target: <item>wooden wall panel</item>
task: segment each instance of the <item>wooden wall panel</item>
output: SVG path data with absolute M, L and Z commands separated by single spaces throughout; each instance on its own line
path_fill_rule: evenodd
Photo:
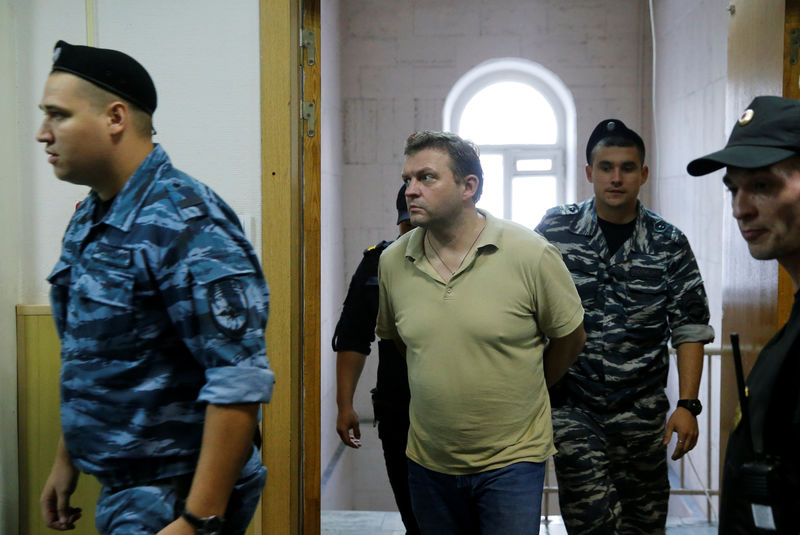
M 50 535 L 55 532 L 46 528 L 42 520 L 39 503 L 39 496 L 49 474 L 61 431 L 59 412 L 59 390 L 60 346 L 48 306 L 17 306 L 19 463 L 20 499 L 20 533 L 28 535 Z M 99 494 L 100 486 L 96 479 L 82 474 L 71 503 L 83 509 L 83 518 L 76 523 L 76 530 L 69 532 L 78 535 L 97 534 L 94 524 L 95 503 Z
M 792 63 L 790 56 L 791 36 L 792 31 L 800 32 L 800 0 L 786 0 L 784 30 L 783 75 L 783 97 L 795 99 L 800 99 L 800 57 Z M 780 267 L 778 286 L 778 325 L 783 326 L 788 320 L 794 299 L 795 290 L 788 272 Z
M 749 373 L 761 348 L 777 330 L 778 263 L 758 261 L 752 258 L 733 218 L 729 202 L 724 209 L 723 234 L 723 309 L 722 334 L 723 361 L 721 379 L 720 452 L 725 451 L 738 401 L 729 334 L 739 332 L 745 373 Z M 780 95 L 782 90 L 784 2 L 780 0 L 740 0 L 735 3 L 735 9 L 729 20 L 728 53 L 727 118 L 726 131 L 730 131 L 741 113 L 756 95 Z

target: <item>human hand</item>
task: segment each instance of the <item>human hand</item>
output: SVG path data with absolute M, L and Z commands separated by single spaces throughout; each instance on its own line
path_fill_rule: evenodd
M 663 443 L 666 447 L 669 443 L 673 433 L 677 433 L 678 439 L 675 449 L 672 455 L 672 460 L 677 460 L 690 451 L 696 446 L 697 440 L 699 434 L 697 420 L 688 410 L 682 407 L 678 407 L 672 414 L 667 423 L 665 437 Z
M 340 409 L 338 413 L 336 429 L 339 436 L 344 444 L 352 448 L 358 448 L 361 446 L 360 439 L 360 432 L 358 415 L 352 407 L 348 409 Z
M 49 528 L 62 531 L 75 529 L 74 523 L 82 517 L 81 509 L 70 506 L 70 498 L 76 488 L 79 475 L 78 471 L 70 462 L 56 459 L 40 496 L 40 504 L 43 520 Z

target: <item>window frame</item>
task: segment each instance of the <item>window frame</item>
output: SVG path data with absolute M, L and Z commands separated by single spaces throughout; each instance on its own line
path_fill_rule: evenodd
M 522 58 L 499 58 L 484 62 L 465 73 L 453 86 L 446 99 L 443 109 L 443 130 L 458 133 L 461 117 L 468 103 L 478 92 L 495 83 L 508 81 L 526 84 L 542 94 L 554 111 L 558 127 L 556 143 L 552 145 L 514 144 L 492 145 L 478 145 L 483 154 L 503 154 L 504 175 L 503 194 L 504 218 L 511 219 L 511 182 L 515 176 L 557 175 L 557 204 L 575 202 L 577 185 L 576 160 L 576 116 L 574 100 L 569 89 L 554 73 L 537 63 Z M 549 171 L 516 171 L 515 166 L 519 159 L 553 159 L 553 168 Z

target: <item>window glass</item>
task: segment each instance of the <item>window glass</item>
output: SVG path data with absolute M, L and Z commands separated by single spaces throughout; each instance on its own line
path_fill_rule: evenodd
M 491 84 L 478 91 L 467 103 L 458 122 L 459 128 L 459 135 L 480 145 L 517 144 L 555 144 L 558 139 L 558 124 L 553 108 L 544 96 L 532 86 L 518 82 L 503 81 Z
M 476 206 L 489 212 L 494 216 L 498 218 L 505 218 L 503 196 L 504 185 L 503 158 L 502 154 L 484 154 L 482 153 L 480 157 L 482 167 L 484 174 L 484 183 L 481 197 Z

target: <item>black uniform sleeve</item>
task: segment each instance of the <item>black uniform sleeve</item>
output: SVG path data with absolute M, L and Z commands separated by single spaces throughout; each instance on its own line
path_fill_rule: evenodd
M 375 330 L 378 307 L 378 262 L 381 251 L 385 248 L 383 243 L 364 252 L 364 256 L 352 278 L 339 320 L 336 327 L 332 342 L 333 351 L 356 351 L 366 355 L 370 354 L 370 347 L 375 338 Z

